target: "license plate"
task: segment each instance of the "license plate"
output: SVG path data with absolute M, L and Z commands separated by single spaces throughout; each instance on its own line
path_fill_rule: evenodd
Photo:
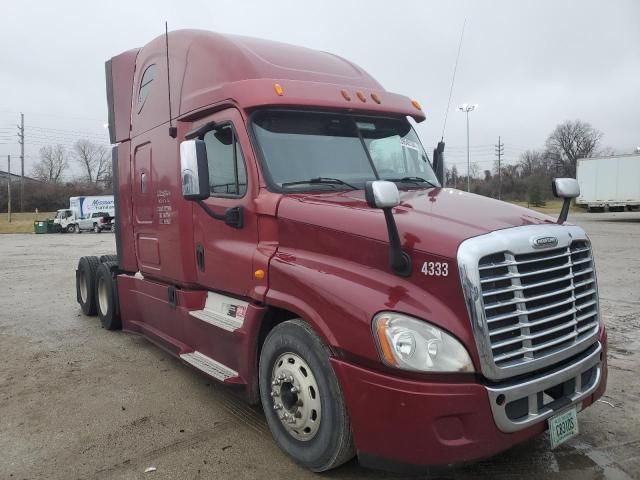
M 555 416 L 551 417 L 548 421 L 550 437 L 551 447 L 553 449 L 579 433 L 578 429 L 577 410 L 574 406 L 573 408 Z

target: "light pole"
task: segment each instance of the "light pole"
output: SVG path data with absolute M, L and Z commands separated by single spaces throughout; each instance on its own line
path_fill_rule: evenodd
M 469 139 L 469 112 L 473 111 L 478 108 L 478 104 L 470 105 L 466 103 L 462 105 L 456 110 L 467 113 L 466 114 L 467 138 L 467 191 L 470 192 L 470 162 Z

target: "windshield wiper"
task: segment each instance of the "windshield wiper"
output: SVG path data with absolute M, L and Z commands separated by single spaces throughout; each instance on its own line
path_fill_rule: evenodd
M 286 182 L 281 185 L 284 188 L 291 186 L 311 184 L 343 185 L 349 187 L 354 190 L 358 190 L 358 187 L 355 186 L 340 179 L 334 178 L 319 177 L 306 180 L 291 182 Z
M 385 180 L 397 183 L 412 183 L 416 184 L 425 183 L 432 187 L 436 187 L 437 188 L 438 186 L 431 182 L 421 177 L 415 176 L 407 176 L 407 177 L 392 179 L 385 179 Z

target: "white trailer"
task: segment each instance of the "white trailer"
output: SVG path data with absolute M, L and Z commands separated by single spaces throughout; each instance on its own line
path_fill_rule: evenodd
M 598 157 L 578 159 L 577 164 L 577 178 L 580 188 L 580 194 L 576 201 L 577 205 L 586 205 L 588 211 L 599 210 L 621 211 L 634 209 L 640 207 L 640 154 L 631 154 L 606 157 Z

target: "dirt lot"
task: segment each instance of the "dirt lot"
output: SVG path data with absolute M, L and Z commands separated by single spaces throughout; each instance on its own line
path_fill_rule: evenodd
M 101 329 L 97 319 L 82 316 L 75 301 L 74 271 L 78 256 L 114 252 L 114 236 L 107 233 L 74 235 L 0 235 L 0 479 L 142 478 L 146 479 L 265 478 L 311 478 L 315 476 L 293 464 L 273 443 L 262 414 L 235 399 L 228 391 L 144 340 L 121 332 L 111 333 Z M 591 236 L 597 261 L 602 313 L 609 330 L 609 386 L 604 399 L 579 415 L 581 435 L 554 451 L 549 450 L 546 434 L 493 459 L 448 471 L 440 478 L 615 479 L 640 478 L 640 214 L 573 214 L 572 219 L 583 226 Z M 327 478 L 407 478 L 363 469 L 355 461 L 323 477 Z M 154 473 L 143 473 L 148 466 L 158 467 Z

